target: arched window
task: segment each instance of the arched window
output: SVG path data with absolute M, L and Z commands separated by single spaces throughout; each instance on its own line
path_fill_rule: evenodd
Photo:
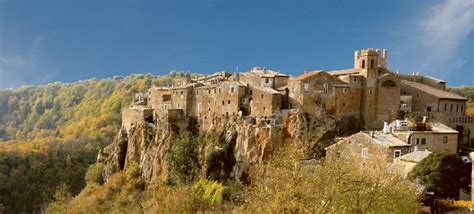
M 374 60 L 372 59 L 370 63 L 370 67 L 368 68 L 374 68 Z
M 392 88 L 396 87 L 396 83 L 392 80 L 387 80 L 383 82 L 382 81 L 382 86 L 386 88 Z
M 362 60 L 362 68 L 365 68 L 365 60 Z

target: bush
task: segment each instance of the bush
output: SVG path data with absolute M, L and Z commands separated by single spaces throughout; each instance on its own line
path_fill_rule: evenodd
M 186 183 L 192 181 L 196 176 L 199 168 L 198 157 L 199 142 L 195 138 L 188 134 L 185 134 L 184 136 L 172 142 L 171 147 L 169 151 L 167 156 L 167 160 L 169 164 L 170 170 L 170 175 L 171 183 L 175 183 L 177 184 L 182 183 Z
M 225 191 L 225 187 L 220 183 L 216 181 L 212 181 L 205 179 L 201 179 L 196 183 L 194 184 L 192 188 L 195 194 L 212 205 L 217 205 L 222 203 L 223 197 Z
M 102 171 L 103 173 L 104 164 L 102 163 L 98 163 L 90 165 L 85 177 L 85 179 L 88 184 L 91 183 L 102 184 L 103 182 Z

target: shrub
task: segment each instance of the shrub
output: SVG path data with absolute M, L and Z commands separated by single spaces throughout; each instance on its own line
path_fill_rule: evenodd
M 169 151 L 167 156 L 167 160 L 169 164 L 170 170 L 170 175 L 171 183 L 184 183 L 192 181 L 196 177 L 199 166 L 198 159 L 198 152 L 199 144 L 197 140 L 189 134 L 185 134 L 184 136 L 172 142 L 171 147 Z
M 102 171 L 103 173 L 104 164 L 102 163 L 98 163 L 90 165 L 85 177 L 85 179 L 87 183 L 91 183 L 102 184 L 103 182 Z
M 196 183 L 194 184 L 192 188 L 195 194 L 202 199 L 206 201 L 210 204 L 213 205 L 217 205 L 222 203 L 223 197 L 225 191 L 225 187 L 220 183 L 216 181 L 212 181 L 205 179 L 201 179 Z

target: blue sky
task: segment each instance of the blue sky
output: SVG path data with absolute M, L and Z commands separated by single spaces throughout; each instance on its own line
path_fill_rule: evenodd
M 318 1 L 288 0 L 284 1 L 254 0 L 192 0 L 121 1 L 103 0 L 94 1 L 76 0 L 63 1 L 57 0 L 0 0 L 0 88 L 15 87 L 25 84 L 42 84 L 55 81 L 70 82 L 94 77 L 100 78 L 137 73 L 167 74 L 171 69 L 207 73 L 223 70 L 235 71 L 237 67 L 242 71 L 255 66 L 263 66 L 296 76 L 307 70 L 323 69 L 328 70 L 349 68 L 353 66 L 353 51 L 369 47 L 389 49 L 389 68 L 406 73 L 415 71 L 445 79 L 452 85 L 474 85 L 474 0 L 414 1 L 410 0 L 384 1 L 375 0 L 363 1 Z

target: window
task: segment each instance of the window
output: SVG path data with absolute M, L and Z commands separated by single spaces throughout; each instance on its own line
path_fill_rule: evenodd
M 309 90 L 309 85 L 310 84 L 306 83 L 304 85 L 304 92 L 308 92 Z
M 183 91 L 180 92 L 182 96 L 184 93 Z
M 451 113 L 453 110 L 453 104 L 451 104 L 450 109 Z
M 202 104 L 200 103 L 198 103 L 198 110 L 202 110 Z
M 222 105 L 226 104 L 225 103 L 224 99 L 222 102 Z
M 373 58 L 370 62 L 370 68 L 374 68 L 374 61 Z
M 373 92 L 373 90 L 371 88 L 369 91 L 369 94 L 372 94 Z
M 353 78 L 353 82 L 357 82 L 357 78 Z
M 228 104 L 232 103 L 230 102 L 232 101 L 228 100 Z
M 323 90 L 325 94 L 328 94 L 329 92 L 329 86 L 326 82 L 323 86 Z
M 342 106 L 345 107 L 345 102 L 344 103 L 343 101 Z
M 208 93 L 211 94 L 211 90 L 209 88 Z
M 416 138 L 416 145 L 419 145 L 420 141 L 420 139 L 418 138 Z
M 365 68 L 365 60 L 362 60 L 362 68 Z
M 447 111 L 447 104 L 445 103 L 444 107 L 444 111 Z
M 265 78 L 265 83 L 268 84 L 269 83 L 269 79 L 267 78 Z
M 348 92 L 348 88 L 343 88 L 343 93 L 347 93 Z
M 395 88 L 397 86 L 395 82 L 392 80 L 387 80 L 383 82 L 382 81 L 382 86 L 386 88 Z
M 462 113 L 463 111 L 463 104 L 461 104 L 460 109 Z
M 449 137 L 445 136 L 443 138 L 443 144 L 447 144 L 448 142 L 448 138 Z
M 362 148 L 361 156 L 365 158 L 367 158 L 369 154 L 368 152 L 368 148 L 364 148 L 363 150 Z
M 265 98 L 264 97 L 263 93 L 261 96 L 261 99 Z
M 231 87 L 231 93 L 234 93 L 234 87 Z
M 432 109 L 431 106 L 428 106 L 427 108 L 427 112 L 431 112 Z
M 426 138 L 421 138 L 421 145 L 425 145 L 426 143 Z
M 401 150 L 394 150 L 394 157 L 397 158 L 401 156 Z
M 218 89 L 219 93 L 221 93 L 221 88 Z
M 460 111 L 459 110 L 459 104 L 457 104 L 456 107 L 456 112 Z
M 419 97 L 421 95 L 418 94 L 415 96 Z

